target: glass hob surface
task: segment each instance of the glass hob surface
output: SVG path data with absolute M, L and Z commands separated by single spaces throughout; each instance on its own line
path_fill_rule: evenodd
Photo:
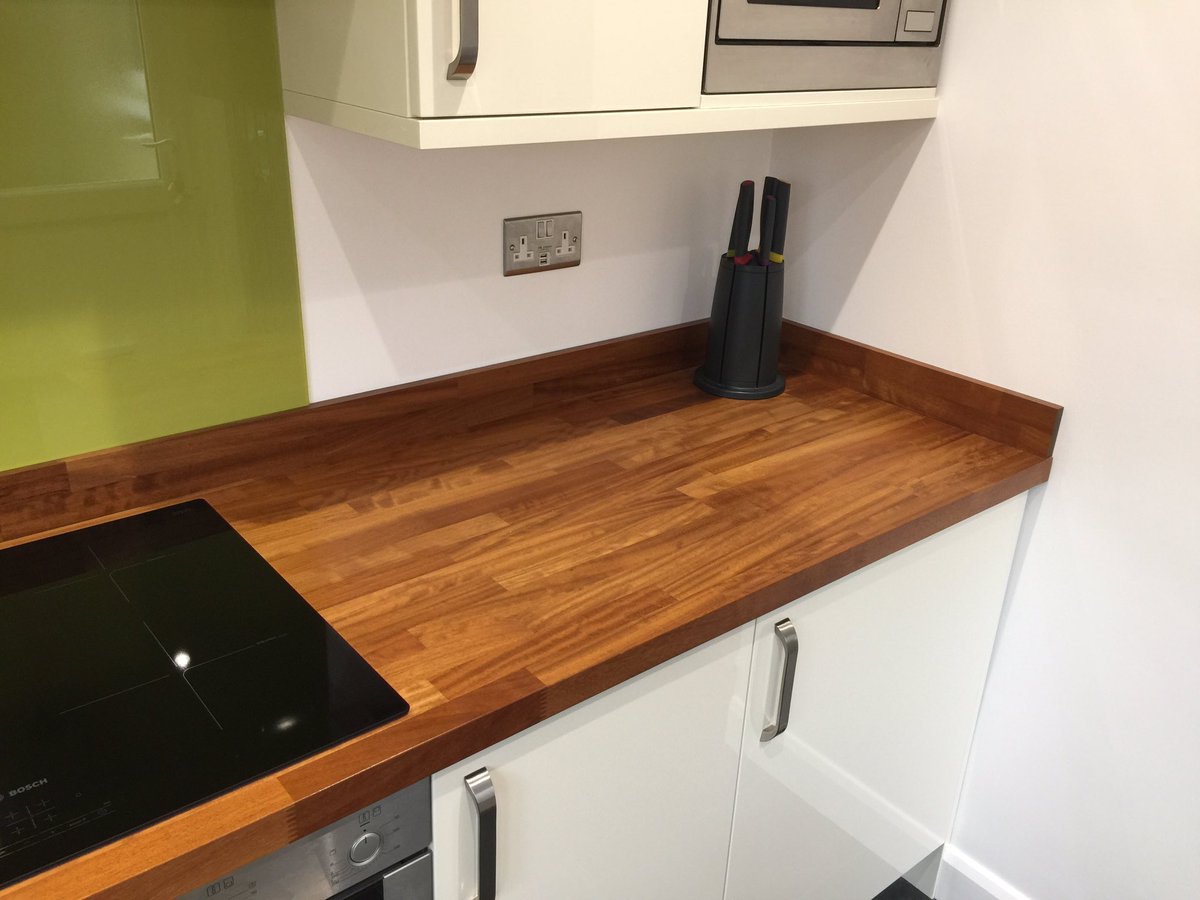
M 205 501 L 193 501 L 0 551 L 0 887 L 210 798 L 407 713 L 409 706 Z

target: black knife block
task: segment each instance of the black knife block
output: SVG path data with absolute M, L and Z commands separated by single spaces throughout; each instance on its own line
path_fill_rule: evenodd
M 717 396 L 736 399 L 763 399 L 776 396 L 784 390 L 785 380 L 778 370 L 778 364 L 782 326 L 784 263 L 774 264 L 768 267 L 753 265 L 737 266 L 729 256 L 721 256 L 710 318 L 705 362 L 695 373 L 693 380 L 700 389 Z

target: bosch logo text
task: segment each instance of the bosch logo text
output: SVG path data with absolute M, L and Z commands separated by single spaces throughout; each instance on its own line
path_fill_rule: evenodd
M 45 785 L 49 782 L 47 778 L 43 778 L 8 791 L 7 796 L 11 798 Z

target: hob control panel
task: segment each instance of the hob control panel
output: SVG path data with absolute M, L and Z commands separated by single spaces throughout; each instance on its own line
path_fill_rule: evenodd
M 0 860 L 17 855 L 40 844 L 58 839 L 67 832 L 85 828 L 111 816 L 115 810 L 114 804 L 107 796 L 73 790 L 56 772 L 54 778 L 40 777 L 30 782 L 12 787 L 0 784 Z

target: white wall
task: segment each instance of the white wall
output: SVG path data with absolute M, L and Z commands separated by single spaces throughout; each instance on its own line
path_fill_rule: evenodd
M 287 121 L 311 396 L 315 401 L 702 318 L 708 314 L 718 258 L 724 248 L 739 181 L 764 175 L 770 158 L 770 132 L 440 151 L 417 151 L 291 117 Z M 507 279 L 501 276 L 501 226 L 504 217 L 573 210 L 584 211 L 582 266 Z
M 1064 404 L 1066 411 L 1053 474 L 1027 532 L 994 662 L 953 839 L 960 864 L 1004 896 L 1056 900 L 1193 900 L 1200 895 L 1200 187 L 1200 7 L 1179 2 L 960 2 L 953 8 L 939 119 L 926 123 L 780 132 L 774 143 L 774 170 L 806 198 L 789 234 L 790 317 Z M 947 877 L 938 900 L 975 897 Z

